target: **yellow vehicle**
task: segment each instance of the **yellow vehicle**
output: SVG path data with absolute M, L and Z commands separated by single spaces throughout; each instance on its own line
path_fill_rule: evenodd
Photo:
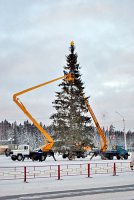
M 48 154 L 51 156 L 53 156 L 55 160 L 54 154 L 55 153 L 51 150 L 54 144 L 54 140 L 52 138 L 41 126 L 32 116 L 23 104 L 19 99 L 18 97 L 21 95 L 36 89 L 41 87 L 44 86 L 45 86 L 61 79 L 66 79 L 68 81 L 72 81 L 74 80 L 73 75 L 74 74 L 70 73 L 68 74 L 67 74 L 58 78 L 56 78 L 47 82 L 43 83 L 27 89 L 19 92 L 13 95 L 13 100 L 26 115 L 33 123 L 37 128 L 44 136 L 45 137 L 44 140 L 45 144 L 39 148 L 39 151 L 37 151 L 31 152 L 29 157 L 33 160 L 37 160 L 41 161 L 45 160 Z

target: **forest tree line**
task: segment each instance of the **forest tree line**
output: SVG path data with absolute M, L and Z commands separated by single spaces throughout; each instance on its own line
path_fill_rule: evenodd
M 11 144 L 11 143 L 19 145 L 20 144 L 28 144 L 34 149 L 35 149 L 44 144 L 44 137 L 36 127 L 31 123 L 28 120 L 23 122 L 24 123 L 17 124 L 16 122 L 12 123 L 11 123 L 6 120 L 0 122 L 0 143 L 3 144 Z M 107 130 L 103 129 L 104 132 L 106 137 L 109 144 L 109 145 L 118 144 L 124 145 L 124 135 L 123 131 L 114 130 L 113 126 L 111 125 L 109 129 L 110 130 Z M 133 146 L 134 136 L 134 132 L 128 131 L 126 134 L 127 141 L 127 145 L 128 147 L 132 147 Z M 48 126 L 42 125 L 42 123 L 39 124 L 54 138 L 56 133 L 55 132 L 52 125 Z M 100 138 L 97 132 L 94 127 L 94 133 L 93 138 L 94 146 L 95 146 L 99 145 L 100 139 Z M 57 141 L 57 136 L 56 139 Z

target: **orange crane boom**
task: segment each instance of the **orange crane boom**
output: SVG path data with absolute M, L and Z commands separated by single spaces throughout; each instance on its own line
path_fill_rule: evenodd
M 42 151 L 48 151 L 52 149 L 50 148 L 52 148 L 54 144 L 54 140 L 52 138 L 42 127 L 32 116 L 23 104 L 19 99 L 18 96 L 19 96 L 26 93 L 38 88 L 43 87 L 41 86 L 45 86 L 49 84 L 64 78 L 68 80 L 69 81 L 73 81 L 74 79 L 72 74 L 70 73 L 68 74 L 67 74 L 58 78 L 56 78 L 47 82 L 40 84 L 24 90 L 17 93 L 13 95 L 13 100 L 20 108 L 27 116 L 33 123 L 37 128 L 45 137 L 44 142 L 45 140 L 45 146 L 44 144 L 41 148 Z
M 103 146 L 101 143 L 101 151 L 105 152 L 107 149 L 107 141 L 105 136 L 101 128 L 95 115 L 90 105 L 89 104 L 88 99 L 83 96 L 83 98 L 88 109 L 89 113 L 90 113 L 93 120 L 96 126 L 97 130 L 99 134 L 102 139 L 103 143 Z

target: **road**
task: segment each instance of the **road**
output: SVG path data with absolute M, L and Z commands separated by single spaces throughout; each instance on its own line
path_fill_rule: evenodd
M 45 178 L 28 179 L 28 182 L 24 183 L 23 179 L 5 180 L 0 180 L 0 200 L 42 200 L 46 199 L 65 200 L 94 200 L 134 200 L 134 171 L 130 171 L 132 172 L 118 173 L 116 177 L 111 174 L 94 174 L 88 179 L 87 175 L 81 176 L 68 176 L 63 177 L 59 180 L 57 180 L 57 177 Z M 21 162 L 11 162 L 10 158 L 1 157 L 0 161 L 0 167 L 5 167 L 13 165 L 23 166 L 27 166 L 36 164 L 39 165 L 44 166 L 49 163 L 54 164 L 54 161 L 49 160 L 44 163 L 34 163 L 29 161 Z M 60 161 L 59 161 L 57 163 L 64 163 Z M 72 161 L 76 163 L 79 161 Z M 63 161 L 68 162 L 70 161 Z M 99 162 L 102 163 L 102 161 Z M 13 173 L 15 172 L 10 172 Z M 9 174 L 4 174 L 7 175 Z
M 12 195 L 8 196 L 0 197 L 0 200 L 35 200 L 54 199 L 62 199 L 66 200 L 71 199 L 91 199 L 104 199 L 102 200 L 109 199 L 115 199 L 130 200 L 134 199 L 134 184 L 129 185 L 118 186 L 106 187 L 95 188 L 81 189 L 74 190 L 58 191 L 51 192 L 35 193 L 18 195 Z

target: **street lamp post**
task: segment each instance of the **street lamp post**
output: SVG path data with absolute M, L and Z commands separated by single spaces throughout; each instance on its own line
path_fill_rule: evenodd
M 127 150 L 127 145 L 126 138 L 125 125 L 125 120 L 123 116 L 118 112 L 116 110 L 116 113 L 122 117 L 123 126 L 124 140 L 125 149 Z

